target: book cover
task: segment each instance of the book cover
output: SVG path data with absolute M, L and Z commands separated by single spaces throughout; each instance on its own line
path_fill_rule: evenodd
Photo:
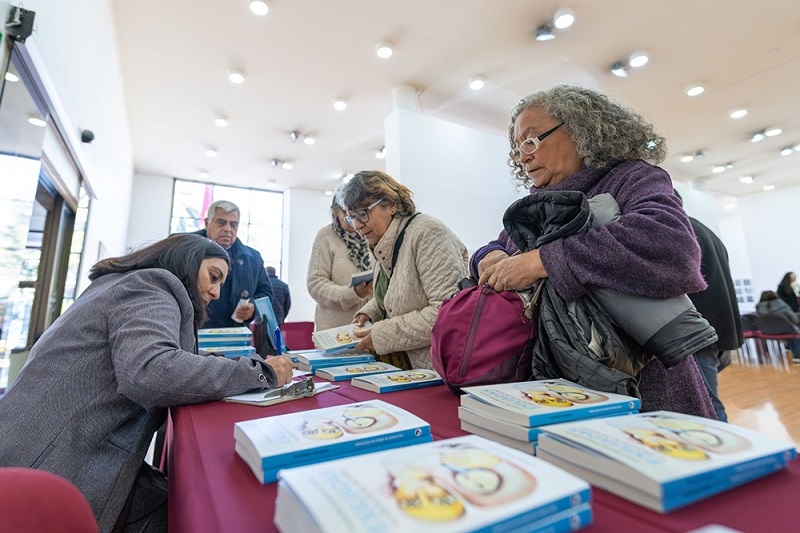
M 316 369 L 315 375 L 319 377 L 333 381 L 339 381 L 350 380 L 356 377 L 395 371 L 400 371 L 401 369 L 387 363 L 373 361 L 359 364 L 351 364 L 342 366 L 324 367 Z
M 247 345 L 249 346 L 225 346 L 201 348 L 206 351 L 223 355 L 226 357 L 230 358 L 254 355 L 256 352 L 255 347 Z
M 551 531 L 571 531 L 569 516 L 582 516 L 573 520 L 578 527 L 591 521 L 589 506 L 591 492 L 587 483 L 541 460 L 476 436 L 466 436 L 281 471 L 275 521 L 280 530 L 332 532 L 403 531 L 447 532 L 464 531 L 531 531 L 552 527 Z
M 241 348 L 244 347 L 252 346 L 252 339 L 230 340 L 226 340 L 198 340 L 198 349 L 206 351 L 212 351 L 216 348 L 236 346 Z
M 666 411 L 658 411 L 627 416 L 572 422 L 545 427 L 539 437 L 537 454 L 548 460 L 556 460 L 560 466 L 588 478 L 597 485 L 632 501 L 661 512 L 665 512 L 742 484 L 785 467 L 789 460 L 797 458 L 794 446 L 732 424 Z
M 317 348 L 326 353 L 331 353 L 355 348 L 361 339 L 369 330 L 373 326 L 368 322 L 363 326 L 359 326 L 355 324 L 351 324 L 339 327 L 316 331 L 312 333 L 312 340 Z
M 595 391 L 563 379 L 546 380 L 468 387 L 462 388 L 466 394 L 461 396 L 461 405 L 477 413 L 516 424 L 530 427 L 595 417 L 615 413 L 622 414 L 639 409 L 641 403 L 638 398 L 618 394 Z
M 252 338 L 252 332 L 248 327 L 242 326 L 237 327 L 219 328 L 197 329 L 198 342 L 227 342 L 232 345 L 231 341 L 240 341 L 247 340 L 249 343 Z
M 519 450 L 529 454 L 535 455 L 536 441 L 517 440 L 506 435 L 501 434 L 470 423 L 462 419 L 460 423 L 461 429 L 470 433 L 481 436 L 493 441 Z
M 298 369 L 314 372 L 319 368 L 323 368 L 347 365 L 361 364 L 370 362 L 374 362 L 374 355 L 348 350 L 339 352 L 327 353 L 320 350 L 314 350 L 305 352 L 295 352 L 297 363 L 296 365 Z
M 278 469 L 307 464 L 394 447 L 403 446 L 431 440 L 430 425 L 420 418 L 400 408 L 379 400 L 368 401 L 238 422 L 234 426 L 234 435 L 237 451 L 262 482 L 274 481 Z
M 373 271 L 365 271 L 351 275 L 350 283 L 349 287 L 355 287 L 360 284 L 366 282 L 372 282 L 374 274 Z
M 253 300 L 255 308 L 256 319 L 253 321 L 264 330 L 261 338 L 266 337 L 276 354 L 282 354 L 288 350 L 279 327 L 269 295 Z M 279 333 L 277 337 L 275 333 L 277 329 Z M 276 345 L 280 342 L 280 346 Z
M 403 370 L 354 378 L 351 382 L 352 386 L 378 393 L 385 393 L 416 388 L 438 385 L 443 383 L 441 377 L 434 370 L 422 369 L 412 369 L 410 370 Z

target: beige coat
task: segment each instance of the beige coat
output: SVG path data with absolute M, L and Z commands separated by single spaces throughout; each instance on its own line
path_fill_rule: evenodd
M 360 298 L 353 288 L 349 287 L 351 275 L 360 272 L 359 268 L 350 260 L 347 246 L 328 224 L 319 231 L 313 244 L 307 277 L 307 288 L 310 295 L 317 303 L 315 315 L 315 329 L 320 330 L 341 326 L 352 323 L 355 312 L 370 300 Z
M 372 300 L 358 311 L 369 315 L 373 323 L 372 340 L 376 353 L 383 354 L 399 351 L 407 351 L 413 367 L 431 369 L 430 350 L 432 328 L 442 302 L 456 294 L 458 281 L 467 276 L 467 251 L 460 239 L 438 219 L 421 213 L 408 225 L 393 274 L 384 301 L 387 317 L 383 318 L 376 302 Z M 400 229 L 407 224 L 408 217 L 395 217 L 386 232 L 372 251 L 384 272 L 390 273 L 393 248 Z

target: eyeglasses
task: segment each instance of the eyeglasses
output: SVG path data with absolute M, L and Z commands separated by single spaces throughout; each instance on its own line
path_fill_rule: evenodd
M 565 124 L 563 122 L 536 137 L 525 139 L 527 140 L 521 142 L 515 150 L 512 150 L 511 154 L 513 158 L 518 159 L 521 152 L 529 155 L 534 153 L 538 149 L 541 142 L 559 128 Z
M 346 215 L 345 219 L 350 226 L 355 227 L 355 220 L 363 224 L 367 224 L 369 220 L 369 213 L 371 209 L 383 202 L 383 199 L 379 199 L 367 207 L 356 211 L 351 215 Z

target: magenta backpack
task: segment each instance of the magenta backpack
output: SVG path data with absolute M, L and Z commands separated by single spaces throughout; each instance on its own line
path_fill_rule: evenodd
M 536 323 L 534 313 L 540 290 L 516 292 L 512 291 L 497 292 L 486 286 L 473 286 L 462 290 L 452 298 L 443 302 L 432 330 L 431 359 L 434 367 L 453 392 L 461 395 L 461 387 L 486 384 L 526 381 L 532 376 L 531 348 L 536 336 Z

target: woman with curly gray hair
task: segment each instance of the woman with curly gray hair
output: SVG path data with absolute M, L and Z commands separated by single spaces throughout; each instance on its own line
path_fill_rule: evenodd
M 593 90 L 572 86 L 560 85 L 529 95 L 512 110 L 509 131 L 511 171 L 520 185 L 529 186 L 532 197 L 547 191 L 580 191 L 589 199 L 604 194 L 613 197 L 620 211 L 613 223 L 578 231 L 521 254 L 504 229 L 498 238 L 477 251 L 471 261 L 472 275 L 498 291 L 528 288 L 540 279 L 548 278 L 560 297 L 568 303 L 589 294 L 593 289 L 608 289 L 625 294 L 661 299 L 671 298 L 705 289 L 706 285 L 700 272 L 700 251 L 687 216 L 674 192 L 670 176 L 656 165 L 666 156 L 665 141 L 643 117 Z M 679 377 L 695 383 L 698 372 L 691 357 L 667 371 L 657 359 L 651 360 L 637 377 L 641 380 L 642 410 L 663 409 L 693 411 L 663 400 L 683 395 L 702 395 L 703 391 L 692 387 L 662 390 Z

